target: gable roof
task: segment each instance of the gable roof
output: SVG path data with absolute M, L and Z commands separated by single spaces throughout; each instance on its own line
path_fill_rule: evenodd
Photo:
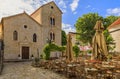
M 7 19 L 18 16 L 26 14 L 25 15 L 27 16 L 39 25 L 42 26 L 41 24 L 40 24 L 30 16 L 25 12 L 18 14 L 6 17 L 3 17 L 1 21 L 5 20 L 6 19 Z
M 115 26 L 120 24 L 120 18 L 118 19 L 111 24 L 107 29 L 110 29 L 115 27 Z
M 35 13 L 40 9 L 43 7 L 52 3 L 54 3 L 60 12 L 63 13 L 58 7 L 55 3 L 56 2 L 52 1 L 50 2 L 45 4 L 41 6 L 30 15 L 31 16 Z

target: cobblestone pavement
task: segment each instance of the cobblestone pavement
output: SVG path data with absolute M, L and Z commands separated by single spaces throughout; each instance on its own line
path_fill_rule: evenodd
M 9 62 L 11 63 L 6 63 L 4 64 L 4 68 L 2 74 L 1 76 L 0 74 L 0 79 L 67 79 L 65 77 L 59 74 L 57 74 L 51 71 L 39 68 L 35 68 L 31 66 L 31 62 L 13 62 L 15 63 L 11 62 L 13 63 Z

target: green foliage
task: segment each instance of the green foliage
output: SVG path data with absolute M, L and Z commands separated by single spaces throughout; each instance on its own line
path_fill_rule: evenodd
M 73 50 L 75 54 L 75 57 L 78 57 L 80 52 L 80 50 L 78 46 L 76 44 L 74 47 L 73 45 Z
M 51 43 L 49 44 L 47 44 L 44 48 L 43 50 L 45 54 L 45 58 L 47 61 L 50 57 L 50 52 L 53 51 L 64 51 L 65 49 L 65 47 L 61 47 Z
M 113 55 L 109 54 L 108 53 L 107 59 L 112 59 Z
M 109 16 L 105 18 L 104 18 L 103 22 L 105 29 L 109 26 L 111 25 L 109 24 L 111 24 L 120 17 L 118 16 Z
M 62 40 L 62 46 L 66 45 L 67 43 L 67 37 L 65 31 L 62 30 L 62 38 L 61 36 Z
M 113 50 L 115 47 L 112 45 L 109 44 L 113 44 L 114 41 L 112 37 L 108 31 L 107 29 L 108 27 L 109 26 L 116 20 L 120 17 L 118 16 L 109 16 L 105 18 L 104 19 L 103 24 L 104 22 L 104 26 L 106 30 L 104 30 L 104 34 L 106 42 L 108 46 L 108 51 Z
M 80 33 L 80 35 L 77 35 L 78 40 L 79 39 L 84 43 L 90 43 L 91 45 L 93 34 L 94 36 L 95 30 L 92 28 L 94 28 L 96 21 L 101 20 L 103 20 L 103 17 L 100 16 L 96 13 L 87 13 L 89 14 L 84 14 L 81 18 L 80 16 L 76 22 L 75 26 L 77 33 Z
M 113 38 L 112 37 L 108 31 L 107 28 L 105 31 L 104 29 L 104 34 L 107 45 L 109 43 L 111 43 L 113 42 Z
M 92 50 L 90 50 L 86 51 L 90 54 L 92 53 Z
M 75 25 L 77 33 L 80 33 L 80 35 L 77 35 L 77 39 L 78 39 L 84 43 L 90 43 L 91 44 L 92 43 L 92 39 L 95 33 L 94 27 L 96 22 L 96 21 L 100 20 L 103 21 L 103 25 L 105 28 L 104 29 L 104 33 L 105 39 L 107 44 L 110 44 L 113 43 L 113 39 L 107 29 L 108 25 L 109 27 L 110 25 L 111 24 L 120 17 L 118 16 L 109 16 L 105 18 L 104 19 L 101 15 L 100 17 L 97 13 L 90 13 L 83 15 L 83 16 L 78 18 L 78 20 L 77 20 Z M 108 46 L 108 50 L 110 50 L 114 48 L 109 45 Z
M 110 44 L 113 44 L 114 41 L 112 37 L 108 31 L 109 30 L 104 30 L 104 34 L 107 46 L 108 46 L 107 49 L 108 47 L 108 51 L 113 50 L 115 47 L 112 45 Z

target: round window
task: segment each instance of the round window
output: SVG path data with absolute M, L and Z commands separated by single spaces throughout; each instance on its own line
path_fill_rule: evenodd
M 27 25 L 24 25 L 24 28 L 27 28 Z

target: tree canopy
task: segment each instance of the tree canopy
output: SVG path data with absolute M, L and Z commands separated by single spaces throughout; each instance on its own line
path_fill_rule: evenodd
M 76 58 L 77 57 L 78 57 L 80 52 L 80 48 L 76 45 L 74 47 L 73 45 L 73 50 Z
M 105 18 L 104 19 L 103 23 L 104 21 L 104 25 L 105 29 L 109 26 L 110 26 L 111 22 L 112 23 L 119 18 L 119 16 L 115 16 L 111 15 L 112 16 L 108 16 Z
M 77 33 L 80 33 L 80 35 L 77 35 L 77 38 L 81 40 L 82 42 L 87 43 L 91 43 L 93 35 L 94 35 L 95 31 L 96 30 L 93 30 L 94 27 L 97 20 L 103 20 L 103 17 L 100 16 L 96 13 L 87 13 L 89 14 L 84 14 L 81 18 L 80 16 L 76 22 L 75 26 Z
M 65 31 L 62 30 L 62 46 L 66 45 L 67 43 L 67 37 Z
M 84 16 L 79 17 L 75 24 L 75 26 L 77 33 L 80 33 L 80 35 L 77 35 L 77 39 L 78 39 L 84 43 L 90 43 L 91 44 L 92 43 L 92 39 L 95 33 L 94 27 L 96 23 L 96 21 L 100 20 L 103 21 L 103 24 L 105 28 L 105 33 L 104 31 L 105 38 L 107 42 L 108 43 L 113 41 L 113 40 L 106 28 L 117 19 L 120 17 L 116 16 L 109 16 L 105 18 L 96 13 L 89 13 L 87 14 L 82 15 Z

